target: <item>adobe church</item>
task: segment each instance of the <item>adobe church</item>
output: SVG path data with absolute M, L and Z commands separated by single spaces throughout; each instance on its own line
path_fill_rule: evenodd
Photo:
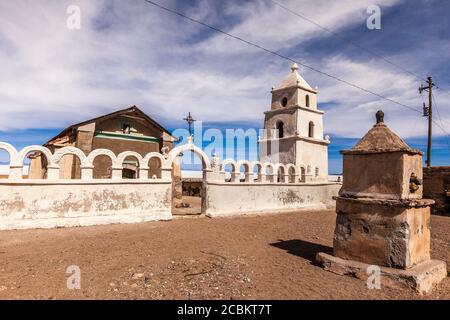
M 272 96 L 271 109 L 265 112 L 264 128 L 266 133 L 264 139 L 260 141 L 260 162 L 281 163 L 285 164 L 292 163 L 301 168 L 301 176 L 308 181 L 328 181 L 328 146 L 330 142 L 328 137 L 323 137 L 323 118 L 324 112 L 317 108 L 317 89 L 313 89 L 298 73 L 298 66 L 294 63 L 291 67 L 291 71 L 287 78 L 277 87 L 272 88 Z
M 328 182 L 328 146 L 330 142 L 328 137 L 323 137 L 323 118 L 324 112 L 317 108 L 317 89 L 313 89 L 299 74 L 297 64 L 292 64 L 290 75 L 277 87 L 272 87 L 272 96 L 271 109 L 265 112 L 264 128 L 266 132 L 265 137 L 259 141 L 260 147 L 259 157 L 261 162 L 279 163 L 286 164 L 292 163 L 301 170 L 300 174 L 302 181 Z M 96 149 L 103 148 L 111 150 L 117 155 L 124 151 L 134 151 L 144 156 L 150 152 L 161 152 L 162 148 L 166 147 L 167 151 L 171 150 L 176 139 L 171 133 L 135 106 L 79 123 L 70 126 L 43 145 L 53 152 L 57 149 L 68 146 L 75 146 L 87 154 Z M 76 156 L 67 156 L 61 161 L 60 179 L 76 179 L 81 177 L 81 172 L 79 160 Z M 29 179 L 38 179 L 46 177 L 46 167 L 45 158 L 38 153 L 31 156 Z M 96 157 L 93 175 L 94 179 L 111 179 L 111 163 L 107 157 Z M 137 159 L 128 159 L 124 161 L 123 178 L 138 179 L 139 171 Z M 175 198 L 179 198 L 181 193 L 181 169 L 177 160 L 174 174 L 177 187 L 174 193 Z M 149 178 L 160 176 L 160 167 L 159 160 L 153 158 L 149 164 Z
M 44 144 L 52 153 L 56 150 L 63 147 L 72 146 L 79 148 L 87 155 L 93 150 L 103 148 L 111 150 L 117 155 L 124 151 L 134 151 L 144 156 L 150 152 L 160 152 L 164 146 L 169 150 L 173 148 L 173 143 L 177 140 L 171 133 L 135 106 L 111 113 L 70 126 Z M 80 163 L 78 157 L 69 155 L 62 158 L 60 165 L 60 179 L 77 179 L 81 177 Z M 46 177 L 46 159 L 37 153 L 31 156 L 29 179 L 38 179 Z M 93 179 L 111 179 L 111 161 L 106 157 L 97 157 L 94 163 Z M 139 174 L 138 161 L 134 158 L 127 158 L 124 163 L 123 178 L 137 179 Z M 149 164 L 149 178 L 160 175 L 160 164 L 158 159 L 152 158 Z

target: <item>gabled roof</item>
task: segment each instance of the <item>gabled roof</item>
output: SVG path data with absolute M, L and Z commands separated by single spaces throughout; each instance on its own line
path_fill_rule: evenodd
M 384 123 L 384 113 L 381 111 L 377 111 L 377 122 L 351 150 L 341 151 L 345 154 L 358 153 L 370 153 L 393 152 L 403 152 L 413 154 L 422 154 L 422 152 L 416 149 L 410 147 Z
M 282 82 L 280 86 L 274 88 L 274 90 L 278 90 L 293 87 L 298 87 L 298 86 L 304 89 L 315 92 L 318 90 L 313 89 L 306 81 L 304 78 L 302 78 L 298 72 L 298 66 L 295 62 L 291 67 L 291 71 L 287 78 Z
M 74 129 L 85 125 L 94 122 L 101 120 L 105 120 L 122 115 L 126 115 L 132 113 L 136 113 L 143 117 L 143 118 L 162 131 L 166 133 L 170 136 L 173 137 L 171 133 L 166 129 L 146 114 L 135 105 L 128 108 L 123 109 L 104 115 L 84 121 L 70 126 L 66 128 L 60 133 L 45 143 L 45 145 L 49 144 L 50 142 L 66 135 Z

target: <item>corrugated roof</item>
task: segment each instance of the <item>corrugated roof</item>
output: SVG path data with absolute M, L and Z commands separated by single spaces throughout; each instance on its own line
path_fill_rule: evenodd
M 64 136 L 75 128 L 85 125 L 89 123 L 125 114 L 135 112 L 139 114 L 144 118 L 162 131 L 168 134 L 173 137 L 171 133 L 166 129 L 146 114 L 135 105 L 128 108 L 123 109 L 104 115 L 84 121 L 80 123 L 74 124 L 66 128 L 56 136 L 51 139 L 44 144 L 45 146 L 52 141 L 61 137 Z

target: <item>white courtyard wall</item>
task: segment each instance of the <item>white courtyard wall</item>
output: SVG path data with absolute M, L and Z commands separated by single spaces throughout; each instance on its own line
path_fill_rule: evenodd
M 337 195 L 342 184 L 336 183 L 278 183 L 274 184 L 260 183 L 220 183 L 208 182 L 206 186 L 206 214 L 211 217 L 227 216 L 257 213 L 259 214 L 298 210 L 317 210 L 333 208 L 335 204 L 332 197 Z
M 77 147 L 67 147 L 59 149 L 52 154 L 49 149 L 41 146 L 28 146 L 19 151 L 9 144 L 0 142 L 0 148 L 9 153 L 10 159 L 7 179 L 0 179 L 0 230 L 36 228 L 47 228 L 97 225 L 113 223 L 132 223 L 156 220 L 170 220 L 172 216 L 172 182 L 171 172 L 173 163 L 181 153 L 194 152 L 202 158 L 204 166 L 204 198 L 202 202 L 202 212 L 211 217 L 254 213 L 279 212 L 303 209 L 324 209 L 335 205 L 331 197 L 337 194 L 341 185 L 337 183 L 323 182 L 310 176 L 302 174 L 303 165 L 253 162 L 226 159 L 220 162 L 217 156 L 210 158 L 189 139 L 188 143 L 174 148 L 167 154 L 152 152 L 144 156 L 129 151 L 116 155 L 108 149 L 97 149 L 86 155 Z M 29 152 L 37 152 L 46 157 L 48 162 L 46 179 L 25 179 L 23 175 L 24 159 Z M 72 155 L 79 158 L 81 166 L 81 179 L 61 179 L 60 175 L 61 165 L 66 155 Z M 99 155 L 109 156 L 112 162 L 112 179 L 93 179 L 94 160 Z M 131 154 L 139 160 L 139 179 L 122 179 L 123 161 Z M 149 178 L 147 165 L 154 156 L 161 160 L 161 177 L 154 179 Z M 232 164 L 233 171 L 229 173 L 224 171 L 226 164 Z
M 171 181 L 144 182 L 138 181 L 119 181 L 115 182 L 94 180 L 84 182 L 75 180 L 61 181 L 54 183 L 43 180 L 37 181 L 27 181 L 11 183 L 0 183 L 0 230 L 35 228 L 46 228 L 97 225 L 113 223 L 132 223 L 156 220 L 171 220 Z

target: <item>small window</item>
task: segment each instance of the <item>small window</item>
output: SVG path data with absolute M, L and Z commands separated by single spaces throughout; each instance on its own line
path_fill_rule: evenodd
M 133 132 L 134 131 L 133 124 L 129 122 L 121 122 L 120 125 L 120 130 L 125 134 L 129 134 Z
M 315 169 L 315 177 L 318 177 L 319 175 L 319 169 L 317 166 Z
M 286 106 L 288 102 L 288 101 L 287 97 L 285 97 L 281 100 L 281 104 L 283 107 L 287 107 Z
M 122 132 L 126 134 L 130 134 L 131 130 L 131 126 L 128 124 L 123 124 L 122 127 Z
M 309 123 L 308 137 L 313 138 L 314 136 L 314 124 L 312 121 L 310 122 Z
M 310 107 L 310 99 L 309 95 L 306 95 L 305 102 L 306 107 Z
M 278 134 L 278 138 L 283 138 L 284 136 L 284 125 L 282 121 L 278 121 L 276 125 L 276 127 Z
M 304 167 L 301 167 L 301 181 L 304 182 L 306 181 L 306 171 Z

